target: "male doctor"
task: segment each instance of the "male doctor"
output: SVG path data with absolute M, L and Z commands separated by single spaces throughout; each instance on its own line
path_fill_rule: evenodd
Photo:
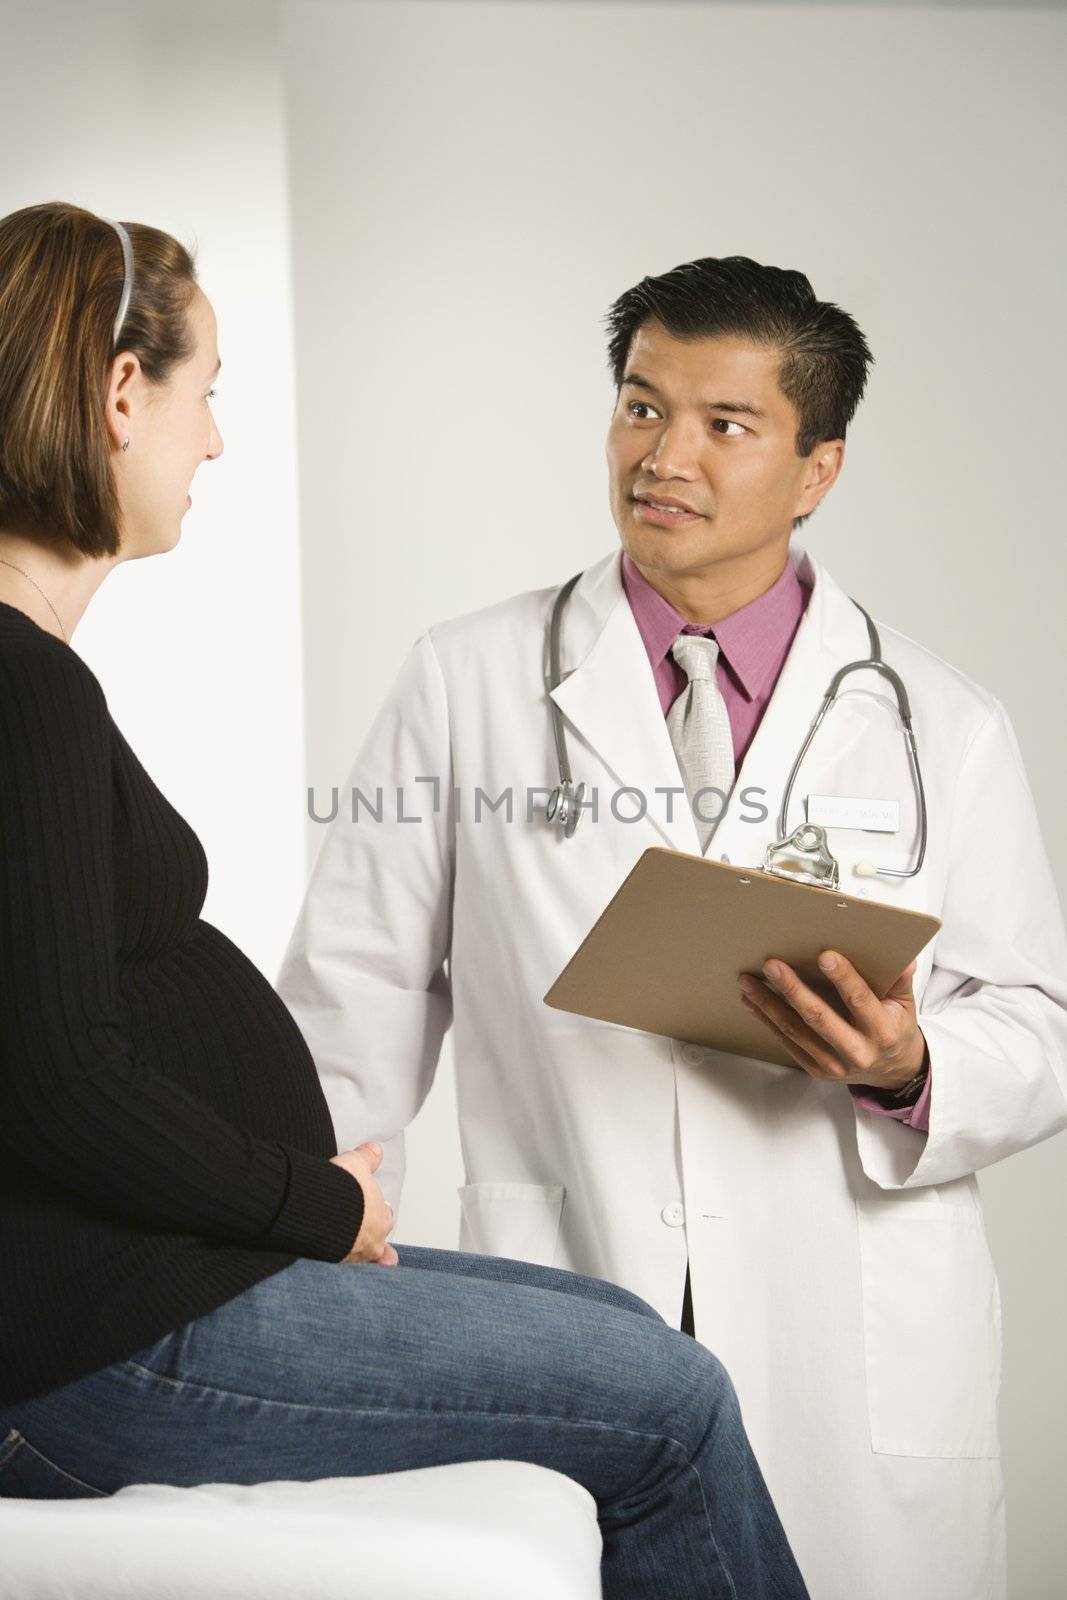
M 1002 703 L 923 645 L 879 622 L 883 653 L 909 694 L 929 821 L 921 870 L 909 876 L 857 876 L 857 864 L 908 872 L 921 850 L 918 796 L 892 686 L 873 667 L 850 674 L 799 768 L 786 829 L 822 818 L 844 891 L 936 914 L 944 926 L 881 1000 L 838 951 L 826 965 L 848 1022 L 781 964 L 737 981 L 794 1066 L 757 1061 L 552 1010 L 541 999 L 640 855 L 653 844 L 757 867 L 775 836 L 780 796 L 807 730 L 838 667 L 871 654 L 865 616 L 816 558 L 789 540 L 835 482 L 872 355 L 850 315 L 816 298 L 805 276 L 733 257 L 690 262 L 623 293 L 608 318 L 616 402 L 608 436 L 611 507 L 622 545 L 583 573 L 563 613 L 560 707 L 585 805 L 573 836 L 544 817 L 557 769 L 543 661 L 555 585 L 430 628 L 415 643 L 360 752 L 324 842 L 278 982 L 322 1075 L 341 1148 L 398 1136 L 423 1103 L 451 1020 L 465 1171 L 460 1247 L 564 1267 L 624 1284 L 712 1349 L 731 1373 L 757 1455 L 813 1600 L 1003 1600 L 1006 1590 L 1003 1496 L 997 1422 L 1002 1317 L 975 1172 L 1067 1127 L 1067 936 L 1019 747 Z

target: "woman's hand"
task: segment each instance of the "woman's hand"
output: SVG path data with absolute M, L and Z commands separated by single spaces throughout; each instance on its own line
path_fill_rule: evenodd
M 349 1254 L 341 1259 L 343 1263 L 375 1263 L 385 1266 L 398 1265 L 398 1252 L 386 1241 L 395 1221 L 392 1206 L 385 1199 L 373 1175 L 382 1160 L 382 1148 L 374 1142 L 367 1142 L 360 1146 L 329 1158 L 332 1164 L 340 1165 L 359 1182 L 364 1196 L 364 1211 L 360 1230 Z

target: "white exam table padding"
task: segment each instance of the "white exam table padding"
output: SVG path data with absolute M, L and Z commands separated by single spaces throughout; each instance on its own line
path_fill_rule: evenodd
M 311 1482 L 280 1480 L 249 1486 L 221 1483 L 184 1488 L 150 1484 L 129 1486 L 108 1497 L 65 1500 L 0 1499 L 0 1600 L 322 1600 L 347 1600 L 372 1593 L 377 1600 L 600 1600 L 601 1540 L 594 1501 L 583 1487 L 564 1475 L 528 1463 L 505 1460 L 472 1462 L 361 1477 L 328 1478 Z

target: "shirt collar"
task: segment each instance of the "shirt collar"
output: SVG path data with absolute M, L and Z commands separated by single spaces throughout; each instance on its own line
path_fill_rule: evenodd
M 700 633 L 713 632 L 722 652 L 747 698 L 753 700 L 774 681 L 809 595 L 799 579 L 792 551 L 781 574 L 769 589 L 715 624 L 704 627 L 689 623 L 647 580 L 625 552 L 622 557 L 622 582 L 653 669 L 662 663 L 680 632 Z

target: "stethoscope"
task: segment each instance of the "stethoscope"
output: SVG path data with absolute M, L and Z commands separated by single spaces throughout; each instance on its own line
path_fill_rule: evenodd
M 907 869 L 880 867 L 869 861 L 858 862 L 853 871 L 860 877 L 887 876 L 906 878 L 915 876 L 922 868 L 927 842 L 927 808 L 907 691 L 898 673 L 883 660 L 879 633 L 868 611 L 853 599 L 866 621 L 870 644 L 870 657 L 843 665 L 834 675 L 795 760 L 785 786 L 777 820 L 778 838 L 767 847 L 763 870 L 833 889 L 838 888 L 839 866 L 828 847 L 824 828 L 814 823 L 803 823 L 787 836 L 785 832 L 789 803 L 798 770 L 846 675 L 857 670 L 876 670 L 888 679 L 894 689 L 918 806 L 920 837 L 916 862 Z M 567 752 L 563 715 L 550 694 L 563 680 L 560 657 L 562 615 L 571 593 L 581 576 L 581 571 L 565 582 L 555 598 L 547 631 L 549 673 L 546 683 L 560 779 L 546 806 L 546 819 L 560 828 L 567 839 L 574 834 L 580 818 L 586 785 L 574 785 Z

